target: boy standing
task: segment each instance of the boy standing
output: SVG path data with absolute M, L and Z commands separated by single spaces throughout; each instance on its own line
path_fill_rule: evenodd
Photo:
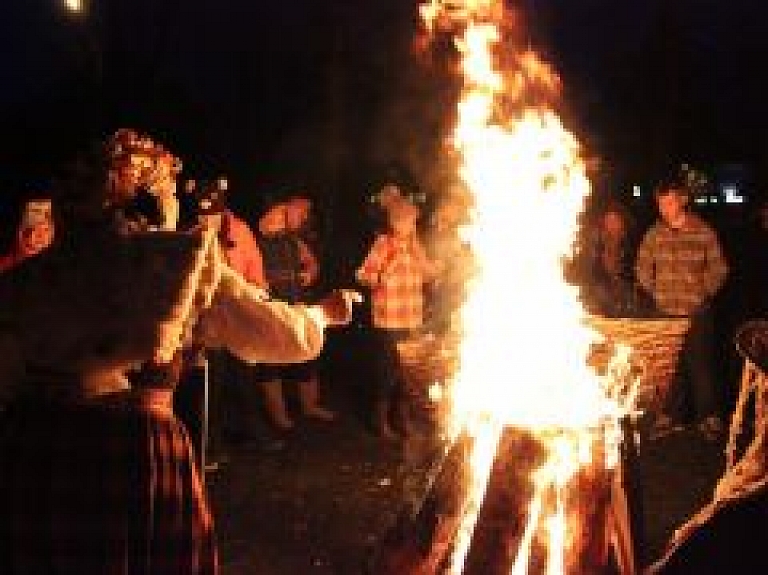
M 724 283 L 728 269 L 715 231 L 700 218 L 688 210 L 690 197 L 686 188 L 679 183 L 665 183 L 658 187 L 654 194 L 660 217 L 644 236 L 638 251 L 635 269 L 638 282 L 653 298 L 659 310 L 666 315 L 690 318 L 691 324 L 681 356 L 680 381 L 674 383 L 667 397 L 667 407 L 657 423 L 660 428 L 670 428 L 671 417 L 682 418 L 684 405 L 688 394 L 693 413 L 693 420 L 707 436 L 713 437 L 721 432 L 723 425 L 720 419 L 712 358 L 714 354 L 714 330 L 711 304 L 714 297 Z

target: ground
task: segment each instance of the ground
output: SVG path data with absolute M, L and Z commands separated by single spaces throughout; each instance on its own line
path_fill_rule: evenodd
M 234 448 L 226 450 L 228 460 L 217 471 L 206 474 L 207 487 L 215 516 L 223 575 L 364 575 L 386 535 L 400 516 L 418 504 L 419 493 L 423 494 L 438 450 L 433 440 L 417 439 L 404 445 L 385 442 L 374 436 L 367 424 L 364 402 L 360 400 L 365 374 L 357 364 L 350 372 L 357 377 L 325 382 L 326 398 L 339 412 L 338 420 L 331 423 L 299 420 L 280 450 Z M 674 529 L 710 498 L 716 479 L 722 474 L 724 441 L 711 441 L 693 429 L 651 441 L 642 428 L 638 432 L 640 503 L 635 506 L 645 528 L 637 537 L 638 551 L 646 564 L 658 556 Z

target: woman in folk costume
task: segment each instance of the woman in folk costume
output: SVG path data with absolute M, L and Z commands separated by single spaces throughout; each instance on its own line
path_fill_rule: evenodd
M 372 294 L 372 320 L 379 344 L 379 352 L 376 357 L 377 385 L 375 408 L 375 428 L 384 439 L 393 439 L 397 437 L 391 421 L 393 416 L 402 433 L 408 434 L 407 408 L 405 384 L 402 378 L 397 343 L 412 338 L 424 325 L 424 286 L 437 272 L 437 266 L 430 261 L 417 234 L 417 224 L 420 213 L 418 207 L 401 193 L 397 186 L 390 184 L 383 187 L 376 199 L 386 214 L 388 229 L 377 236 L 356 275 L 359 282 L 371 288 Z
M 206 574 L 218 572 L 212 521 L 185 429 L 171 411 L 176 357 L 194 335 L 198 345 L 226 347 L 247 361 L 303 361 L 320 353 L 325 326 L 349 321 L 352 293 L 339 291 L 313 308 L 268 301 L 221 261 L 216 236 L 216 215 L 203 217 L 201 225 L 184 232 L 173 231 L 178 213 L 174 190 L 179 161 L 148 138 L 122 129 L 88 160 L 79 164 L 72 185 L 62 187 L 61 209 L 64 232 L 46 252 L 0 277 L 0 404 L 5 406 L 0 417 L 0 571 L 4 574 Z

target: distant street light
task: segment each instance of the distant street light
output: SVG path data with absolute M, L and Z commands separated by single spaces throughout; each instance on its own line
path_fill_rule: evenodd
M 63 0 L 65 8 L 69 11 L 73 13 L 78 13 L 78 14 L 82 12 L 84 7 L 83 0 Z

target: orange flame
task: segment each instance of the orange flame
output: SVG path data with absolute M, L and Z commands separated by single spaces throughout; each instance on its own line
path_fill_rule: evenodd
M 564 432 L 548 442 L 550 458 L 535 476 L 536 487 L 514 573 L 525 573 L 534 533 L 541 526 L 549 537 L 548 574 L 566 572 L 565 552 L 569 544 L 566 492 L 573 476 L 584 466 L 610 467 L 617 462 L 618 421 L 634 400 L 611 390 L 611 382 L 597 376 L 587 364 L 588 351 L 599 336 L 585 325 L 585 315 L 576 288 L 564 283 L 562 261 L 571 251 L 577 230 L 577 218 L 591 189 L 578 141 L 564 126 L 551 106 L 558 94 L 561 82 L 555 73 L 530 50 L 504 55 L 511 16 L 502 0 L 432 0 L 419 7 L 428 34 L 451 34 L 460 60 L 458 64 L 463 86 L 451 143 L 462 159 L 458 175 L 473 195 L 474 205 L 470 226 L 463 230 L 481 267 L 462 312 L 461 367 L 451 390 L 453 402 L 451 429 L 464 431 L 475 439 L 470 464 L 473 473 L 460 535 L 451 564 L 451 572 L 461 572 L 503 427 L 510 424 L 540 432 L 556 429 Z M 606 429 L 608 445 L 600 461 L 591 451 L 595 429 Z M 608 377 L 620 371 L 621 359 Z

